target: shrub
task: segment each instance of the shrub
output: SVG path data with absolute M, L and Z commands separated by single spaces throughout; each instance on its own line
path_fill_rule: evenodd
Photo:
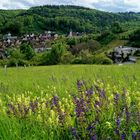
M 26 66 L 24 65 L 28 66 L 30 63 L 30 62 L 26 60 L 21 59 L 18 61 L 18 65 L 21 66 Z
M 72 45 L 76 45 L 78 43 L 78 39 L 75 37 L 71 37 L 67 39 L 67 44 L 71 46 Z
M 100 48 L 101 46 L 99 42 L 95 40 L 92 40 L 92 39 L 88 41 L 87 44 L 88 47 L 91 52 L 93 52 Z
M 64 54 L 67 48 L 67 45 L 64 43 L 59 42 L 53 45 L 49 58 L 50 58 L 49 62 L 50 60 L 50 64 L 56 64 L 60 63 L 61 59 L 61 58 Z
M 18 65 L 19 66 L 29 65 L 30 64 L 29 61 L 22 59 L 17 60 L 13 58 L 11 60 L 10 58 L 7 62 L 7 64 L 9 67 L 13 67 Z
M 43 54 L 38 54 L 33 57 L 30 61 L 30 63 L 33 65 L 37 65 L 35 66 L 39 65 L 42 65 L 43 64 L 45 60 L 44 61 L 45 57 L 44 59 L 43 56 L 44 52 Z M 45 53 L 46 53 L 46 52 L 45 51 Z
M 70 53 L 72 52 L 68 52 L 64 54 L 61 59 L 61 63 L 65 64 L 69 64 L 72 63 L 72 62 L 74 58 L 74 56 Z
M 93 55 L 88 51 L 90 50 L 83 50 L 80 52 L 80 56 L 82 59 L 82 63 L 85 64 L 92 64 L 92 59 Z
M 83 61 L 81 57 L 75 57 L 77 58 L 73 59 L 72 64 L 83 64 Z
M 10 59 L 8 59 L 8 61 L 7 65 L 10 67 L 16 66 L 17 63 L 18 65 L 18 61 L 14 58 Z
M 3 66 L 7 65 L 8 62 L 5 58 L 4 60 L 0 60 L 0 66 L 5 67 Z
M 21 45 L 20 48 L 21 53 L 25 55 L 25 59 L 29 60 L 34 57 L 32 56 L 35 56 L 35 53 L 32 47 L 28 44 L 25 43 Z
M 94 64 L 113 64 L 113 61 L 105 56 L 103 55 L 97 55 L 99 56 L 94 56 L 92 61 L 93 61 Z

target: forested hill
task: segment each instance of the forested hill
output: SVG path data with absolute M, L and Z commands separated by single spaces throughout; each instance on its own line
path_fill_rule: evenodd
M 76 32 L 86 32 L 88 33 L 99 32 L 103 30 L 111 28 L 112 25 L 117 21 L 121 23 L 136 22 L 140 22 L 140 14 L 131 12 L 127 13 L 112 13 L 100 11 L 98 10 L 81 7 L 75 6 L 40 6 L 38 7 L 34 7 L 27 10 L 0 10 L 0 34 L 4 34 L 8 32 L 10 32 L 14 34 L 18 34 L 18 35 L 27 33 L 32 32 L 38 33 L 43 31 L 45 30 L 49 30 L 56 31 L 60 33 L 67 33 L 71 30 L 75 31 Z

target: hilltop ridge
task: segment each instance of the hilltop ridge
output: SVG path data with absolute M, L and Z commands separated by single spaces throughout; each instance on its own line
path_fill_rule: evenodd
M 122 24 L 134 22 L 139 23 L 140 21 L 140 14 L 138 13 L 131 12 L 121 13 L 115 13 L 105 12 L 94 9 L 87 8 L 79 6 L 55 6 L 48 5 L 44 6 L 41 6 L 33 7 L 27 10 L 0 10 L 0 33 L 3 34 L 10 32 L 13 34 L 19 34 L 17 35 L 34 32 L 37 33 L 43 32 L 45 30 L 49 30 L 56 31 L 63 34 L 68 33 L 71 29 L 75 32 L 97 33 L 107 29 L 110 29 L 114 22 L 118 22 Z

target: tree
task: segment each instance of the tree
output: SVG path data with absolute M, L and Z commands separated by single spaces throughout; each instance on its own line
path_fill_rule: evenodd
M 134 47 L 140 47 L 140 29 L 138 29 L 132 33 L 129 37 L 129 44 Z
M 15 35 L 21 35 L 23 30 L 23 24 L 19 21 L 10 21 L 9 23 L 8 21 L 2 29 L 2 33 L 8 33 L 9 32 Z
M 98 48 L 99 50 L 101 46 L 99 42 L 95 40 L 94 40 L 90 39 L 92 40 L 87 41 L 87 45 L 90 51 L 93 52 L 97 50 Z
M 25 59 L 30 60 L 35 54 L 35 53 L 32 47 L 31 46 L 31 45 L 25 43 L 21 45 L 20 48 L 21 54 L 22 52 L 25 56 Z
M 68 38 L 67 43 L 68 45 L 73 46 L 71 45 L 76 45 L 78 43 L 78 39 L 75 37 L 70 37 L 72 38 Z
M 112 26 L 112 32 L 115 33 L 119 33 L 123 32 L 123 30 L 119 22 L 114 22 L 114 24 Z
M 51 64 L 58 64 L 61 60 L 62 56 L 65 54 L 67 46 L 66 43 L 63 43 L 59 42 L 55 44 L 52 46 L 52 49 L 50 55 L 50 60 Z
M 10 50 L 9 54 L 10 52 L 10 58 L 15 58 L 16 60 L 21 59 L 25 58 L 23 57 L 25 56 L 21 53 L 19 49 L 14 49 Z

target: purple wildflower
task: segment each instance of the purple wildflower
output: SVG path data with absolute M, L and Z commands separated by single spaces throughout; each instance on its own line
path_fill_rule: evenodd
M 115 104 L 118 105 L 118 102 L 120 98 L 120 94 L 116 94 L 114 98 Z
M 100 90 L 99 86 L 95 85 L 95 87 L 99 94 L 101 92 L 101 88 Z
M 76 128 L 72 128 L 72 133 L 75 137 L 77 135 Z
M 77 100 L 76 105 L 76 116 L 79 117 L 83 117 L 84 116 L 86 111 L 87 111 L 86 104 L 86 103 L 83 98 L 79 98 L 81 99 Z
M 94 135 L 90 137 L 90 140 L 97 140 L 97 135 L 95 133 Z
M 117 94 L 114 96 L 114 100 L 116 109 L 116 127 L 115 132 L 118 137 L 121 138 L 120 131 L 120 124 L 121 120 L 119 116 L 120 112 L 119 114 L 119 108 L 118 103 L 119 105 L 120 94 Z
M 132 136 L 132 140 L 137 140 L 137 134 L 138 136 L 139 137 L 138 133 L 139 134 L 140 134 L 140 130 L 136 130 L 138 131 L 133 132 Z
M 75 104 L 77 101 L 77 97 L 75 95 L 73 96 L 74 102 Z
M 83 85 L 82 81 L 78 80 L 77 81 L 77 87 L 79 92 L 82 92 L 82 89 L 81 89 Z
M 57 112 L 60 124 L 62 124 L 63 125 L 65 121 L 65 115 L 66 115 L 61 109 L 59 103 L 60 100 L 58 96 L 54 96 L 51 100 L 51 104 L 53 106 L 50 108 L 54 108 Z
M 90 95 L 94 94 L 94 90 L 92 86 L 91 88 L 86 90 L 87 94 L 86 93 L 87 96 Z
M 119 126 L 120 128 L 120 124 L 121 120 L 119 117 L 116 122 L 118 128 Z
M 72 128 L 72 134 L 76 139 L 77 140 L 79 139 L 76 128 Z
M 24 104 L 24 115 L 26 116 L 28 114 L 29 110 L 29 108 L 27 108 Z
M 95 101 L 95 107 L 99 106 L 100 108 L 101 103 L 99 101 Z
M 57 97 L 59 96 L 55 96 L 54 95 L 53 100 L 54 105 L 58 105 L 59 98 Z
M 101 90 L 99 94 L 100 97 L 102 98 L 106 98 L 105 91 L 106 90 Z
M 120 132 L 116 127 L 115 131 L 116 135 L 120 136 Z
M 18 103 L 18 109 L 21 114 L 23 114 L 23 112 L 22 105 Z
M 126 137 L 125 133 L 122 133 L 121 138 L 123 140 L 127 139 L 126 138 Z
M 96 128 L 95 124 L 96 125 L 94 122 L 90 124 L 89 125 L 87 128 L 88 131 L 91 132 Z
M 96 114 L 95 115 L 95 119 L 98 123 L 99 122 L 99 118 L 100 108 L 98 108 L 102 105 L 101 104 L 99 101 L 95 101 L 95 104 L 94 105 Z
M 30 103 L 30 107 L 33 113 L 34 112 L 35 114 L 35 112 L 38 107 L 38 101 L 33 102 L 32 100 Z
M 17 111 L 15 107 L 15 106 L 10 103 L 8 103 L 9 112 L 14 113 L 12 114 L 16 115 Z

